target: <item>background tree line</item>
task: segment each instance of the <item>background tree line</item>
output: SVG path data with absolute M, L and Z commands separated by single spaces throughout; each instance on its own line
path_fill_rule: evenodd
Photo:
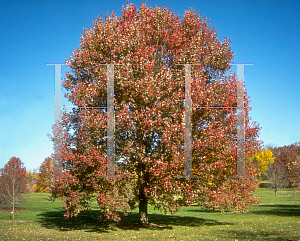
M 261 187 L 269 187 L 273 189 L 276 197 L 278 189 L 283 188 L 299 188 L 300 186 L 300 142 L 289 145 L 287 145 L 280 147 L 268 146 L 262 151 L 253 157 L 252 156 L 252 161 L 258 164 L 261 173 L 260 175 Z

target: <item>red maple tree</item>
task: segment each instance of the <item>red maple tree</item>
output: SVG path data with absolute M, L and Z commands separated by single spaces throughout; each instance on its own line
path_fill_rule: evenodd
M 29 190 L 27 190 L 26 169 L 23 163 L 20 159 L 16 157 L 12 157 L 5 165 L 0 171 L 0 200 L 1 206 L 9 205 L 12 209 L 12 219 L 14 222 L 14 217 L 15 209 L 16 205 L 20 203 L 23 199 L 21 195 Z
M 60 146 L 55 145 L 63 168 L 63 176 L 56 179 L 55 185 L 52 189 L 52 195 L 66 201 L 64 206 L 68 211 L 67 217 L 72 216 L 89 207 L 91 199 L 96 196 L 100 207 L 103 221 L 120 220 L 116 210 L 127 211 L 139 204 L 139 223 L 148 224 L 147 205 L 149 204 L 160 210 L 173 213 L 179 210 L 180 204 L 200 203 L 203 207 L 219 210 L 233 208 L 237 211 L 244 211 L 247 206 L 257 201 L 252 195 L 257 185 L 257 179 L 234 179 L 228 177 L 235 176 L 236 154 L 236 115 L 234 109 L 196 109 L 192 111 L 193 145 L 193 174 L 202 178 L 176 178 L 184 174 L 184 105 L 185 71 L 184 64 L 192 64 L 192 96 L 193 106 L 236 106 L 237 94 L 236 84 L 237 78 L 233 73 L 229 76 L 224 75 L 229 69 L 233 55 L 228 38 L 221 41 L 216 38 L 216 31 L 193 10 L 186 11 L 182 20 L 166 7 L 149 8 L 143 3 L 138 11 L 132 3 L 123 9 L 121 18 L 117 18 L 115 14 L 105 16 L 105 21 L 100 18 L 95 20 L 92 29 L 84 31 L 79 49 L 75 50 L 67 63 L 72 70 L 66 74 L 63 85 L 68 92 L 66 96 L 74 105 L 88 107 L 105 106 L 107 97 L 107 73 L 105 64 L 116 63 L 114 73 L 115 109 L 115 140 L 116 160 L 121 160 L 116 165 L 116 178 L 103 178 L 106 174 L 106 141 L 107 113 L 105 109 L 79 108 L 63 113 L 61 124 L 56 126 L 54 133 L 61 133 Z M 261 144 L 258 140 L 259 126 L 255 123 L 250 124 L 249 109 L 249 99 L 246 95 L 245 104 L 246 141 L 245 143 L 246 155 L 253 155 L 259 151 Z M 247 176 L 256 176 L 255 169 L 252 164 L 245 167 Z M 53 141 L 57 139 L 54 134 Z

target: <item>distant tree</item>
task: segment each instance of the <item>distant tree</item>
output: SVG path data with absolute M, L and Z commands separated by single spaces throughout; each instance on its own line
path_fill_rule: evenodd
M 34 192 L 36 189 L 36 181 L 38 174 L 37 175 L 37 170 L 33 170 L 33 171 L 30 170 L 26 172 L 26 179 L 28 183 L 27 182 L 27 187 L 29 192 Z
M 291 176 L 292 182 L 294 187 L 300 188 L 300 155 L 298 155 L 295 160 L 292 161 L 290 167 L 289 167 L 292 172 Z
M 272 151 L 273 152 L 276 159 L 278 158 L 284 165 L 286 170 L 286 177 L 288 181 L 288 185 L 289 187 L 298 186 L 299 184 L 299 163 L 300 149 L 300 145 L 299 143 L 295 143 L 287 146 L 273 148 Z
M 289 181 L 286 174 L 286 168 L 284 164 L 280 159 L 281 158 L 276 158 L 274 162 L 275 163 L 269 163 L 269 166 L 267 171 L 266 172 L 267 180 L 269 181 L 270 187 L 274 190 L 275 194 L 275 197 L 277 197 L 277 193 L 279 189 L 287 186 Z
M 4 167 L 0 171 L 0 194 L 1 204 L 5 206 L 12 206 L 12 218 L 14 222 L 14 214 L 16 205 L 20 203 L 23 199 L 21 195 L 27 191 L 26 168 L 25 168 L 24 164 L 20 159 L 16 157 L 12 157 Z
M 300 150 L 300 146 L 296 144 L 297 145 L 294 144 L 287 146 L 282 147 L 282 151 L 278 157 L 280 161 L 284 163 L 286 168 L 286 173 L 288 180 L 288 186 L 291 187 L 295 187 L 299 186 L 299 162 Z
M 275 159 L 274 163 L 269 165 L 269 170 L 266 172 L 267 180 L 269 180 L 271 188 L 275 189 L 274 190 L 276 195 L 279 188 L 286 187 L 298 187 L 300 182 L 299 178 L 300 168 L 300 162 L 299 164 L 300 156 L 300 147 L 299 143 L 295 143 L 287 146 L 279 147 L 269 147 L 273 154 Z
M 52 179 L 54 168 L 54 163 L 52 159 L 53 158 L 47 157 L 41 165 L 39 169 L 39 172 L 37 176 L 36 185 L 36 192 L 42 192 L 49 193 L 50 191 L 50 187 L 52 183 Z

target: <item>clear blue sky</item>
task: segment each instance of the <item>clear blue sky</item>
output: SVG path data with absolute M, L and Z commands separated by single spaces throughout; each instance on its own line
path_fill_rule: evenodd
M 0 1 L 0 28 L 1 32 L 0 45 L 0 121 L 0 168 L 13 156 L 17 156 L 23 161 L 28 169 L 37 168 L 52 151 L 52 143 L 47 136 L 54 121 L 54 66 L 45 66 L 45 63 L 63 63 L 79 45 L 81 36 L 85 27 L 91 27 L 93 19 L 102 14 L 111 13 L 114 8 L 117 17 L 121 15 L 122 5 L 126 5 L 126 0 L 114 1 L 100 1 L 92 0 L 86 1 L 68 0 L 34 1 L 13 1 Z M 279 146 L 287 145 L 300 141 L 300 121 L 299 98 L 300 80 L 299 76 L 300 56 L 300 20 L 299 16 L 300 8 L 300 1 L 229 1 L 217 0 L 204 1 L 176 0 L 164 1 L 148 0 L 148 6 L 165 5 L 181 16 L 191 7 L 211 20 L 211 25 L 216 26 L 219 39 L 230 37 L 235 55 L 234 63 L 253 63 L 253 66 L 246 66 L 245 80 L 247 90 L 252 102 L 250 104 L 253 109 L 250 113 L 253 121 L 257 121 L 262 128 L 260 138 L 266 144 L 271 144 Z M 139 8 L 141 1 L 132 1 Z M 64 67 L 63 72 L 68 69 Z

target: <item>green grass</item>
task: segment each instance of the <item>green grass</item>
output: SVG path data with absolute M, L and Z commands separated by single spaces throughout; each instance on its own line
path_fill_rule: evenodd
M 26 195 L 26 209 L 15 214 L 15 222 L 10 221 L 12 215 L 8 212 L 0 212 L 0 240 L 174 240 L 285 240 L 300 240 L 300 195 L 291 189 L 279 191 L 276 199 L 274 193 L 267 189 L 260 188 L 256 192 L 256 196 L 263 198 L 260 205 L 249 207 L 249 213 L 237 214 L 230 212 L 221 213 L 202 210 L 197 206 L 183 207 L 179 212 L 174 215 L 166 215 L 149 207 L 149 218 L 150 224 L 148 228 L 143 228 L 137 225 L 138 213 L 136 209 L 132 212 L 119 223 L 114 223 L 108 228 L 95 222 L 99 211 L 95 204 L 91 211 L 83 213 L 79 217 L 66 220 L 63 217 L 64 211 L 61 207 L 63 203 L 58 200 L 52 203 L 49 199 L 50 194 L 31 193 Z

